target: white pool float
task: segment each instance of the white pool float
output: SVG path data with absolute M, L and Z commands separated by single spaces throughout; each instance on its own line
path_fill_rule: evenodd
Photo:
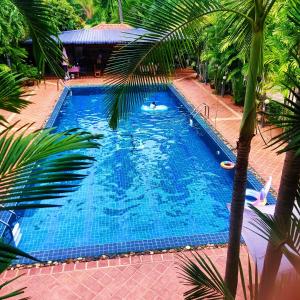
M 267 204 L 267 196 L 270 190 L 272 181 L 272 176 L 270 176 L 264 187 L 259 191 L 258 191 L 251 189 L 246 189 L 246 197 L 251 197 L 255 199 L 254 201 L 250 201 L 246 199 L 245 203 L 246 203 L 245 209 L 246 208 L 248 208 L 248 205 L 251 204 L 254 206 L 263 206 Z
M 168 107 L 164 105 L 158 105 L 154 107 L 146 106 L 147 105 L 142 105 L 141 109 L 144 111 L 164 111 L 168 109 Z

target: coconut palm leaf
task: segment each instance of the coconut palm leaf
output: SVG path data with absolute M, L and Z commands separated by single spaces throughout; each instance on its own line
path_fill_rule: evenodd
M 44 0 L 11 0 L 12 2 L 17 8 L 23 17 L 29 29 L 29 32 L 32 39 L 33 51 L 37 66 L 42 73 L 44 73 L 45 64 L 47 62 L 56 75 L 61 76 L 63 75 L 63 71 L 60 65 L 60 63 L 62 56 L 62 51 L 59 46 L 58 34 L 56 26 L 51 22 L 52 14 L 51 9 Z
M 179 260 L 178 266 L 180 271 L 179 274 L 180 278 L 183 279 L 183 284 L 188 286 L 192 286 L 192 288 L 184 293 L 185 300 L 200 299 L 234 299 L 227 288 L 222 277 L 210 259 L 207 255 L 203 255 L 203 256 L 196 252 L 192 252 L 192 258 L 187 257 L 186 255 L 182 254 L 178 256 Z
M 184 285 L 191 287 L 192 288 L 184 293 L 185 300 L 190 300 L 195 299 L 199 300 L 204 299 L 225 299 L 227 300 L 234 299 L 216 267 L 207 255 L 202 255 L 192 251 L 192 259 L 183 254 L 178 255 L 179 261 L 178 265 L 179 269 L 179 276 L 183 281 Z M 258 299 L 258 272 L 256 263 L 254 271 L 249 256 L 247 266 L 248 270 L 247 277 L 240 260 L 239 263 L 240 281 L 244 299 L 254 300 Z
M 14 291 L 1 296 L 0 295 L 0 300 L 5 299 L 7 299 L 22 295 L 23 294 L 24 294 L 26 288 L 21 288 L 19 289 Z M 11 279 L 6 281 L 0 285 L 0 290 L 1 290 L 10 284 L 24 275 L 26 273 L 19 275 Z M 31 298 L 29 297 L 22 297 L 24 298 L 19 298 L 19 300 L 27 300 Z
M 298 156 L 300 153 L 300 135 L 299 137 L 300 129 L 300 107 L 299 103 L 293 101 L 285 98 L 286 104 L 279 104 L 285 109 L 285 113 L 284 113 L 279 116 L 275 116 L 279 119 L 275 119 L 273 122 L 278 128 L 283 128 L 283 132 L 271 139 L 270 144 L 269 142 L 268 147 L 273 147 L 278 153 L 282 153 L 291 150 L 295 150 Z M 299 93 L 295 91 L 291 91 L 292 95 L 299 101 L 300 97 Z
M 238 51 L 243 55 L 248 52 L 250 43 L 251 43 L 252 31 L 251 23 L 247 19 L 243 18 L 238 18 L 233 14 L 228 14 L 225 21 L 222 29 L 223 35 L 227 36 L 226 37 L 224 43 L 225 44 L 232 45 L 236 45 Z M 253 0 L 244 1 L 244 2 L 240 9 L 243 14 L 248 15 L 252 18 L 254 17 L 254 13 L 255 7 L 253 4 Z M 230 1 L 226 1 L 228 7 L 232 8 L 236 7 L 236 1 L 232 0 Z M 230 32 L 230 34 L 227 33 Z
M 300 92 L 299 94 L 300 86 L 300 76 L 299 72 L 300 60 L 298 56 L 294 56 L 294 63 L 296 63 L 298 67 L 295 68 L 291 67 L 289 71 L 286 75 L 286 83 L 282 83 L 290 92 L 290 98 L 286 98 L 284 103 L 277 103 L 284 108 L 284 113 L 279 116 L 273 116 L 276 117 L 273 122 L 276 127 L 283 128 L 283 132 L 271 139 L 268 147 L 272 147 L 277 150 L 278 153 L 286 152 L 290 150 L 294 150 L 298 156 L 300 152 Z
M 300 8 L 299 3 L 295 0 L 291 0 L 288 5 L 289 10 L 288 19 L 295 26 L 294 39 L 295 44 L 290 50 L 290 55 L 291 61 L 289 65 L 289 69 L 285 77 L 285 81 L 281 84 L 290 91 L 290 97 L 285 99 L 285 104 L 280 104 L 284 109 L 284 114 L 275 117 L 274 125 L 278 127 L 283 128 L 283 132 L 272 139 L 269 146 L 278 150 L 278 153 L 286 152 L 290 150 L 294 150 L 298 156 L 300 153 L 300 93 L 300 60 L 299 56 L 300 38 L 299 28 L 300 18 Z
M 37 261 L 37 259 L 28 254 L 21 250 L 13 246 L 7 244 L 0 240 L 0 273 L 4 271 L 8 266 L 12 260 L 16 258 L 18 256 L 24 257 L 29 259 Z
M 25 90 L 21 88 L 21 84 L 23 80 L 17 74 L 5 71 L 1 71 L 0 74 L 0 109 L 15 113 L 19 113 L 21 109 L 25 108 L 30 102 L 24 99 L 25 96 L 28 96 L 28 93 L 24 91 Z M 0 116 L 0 125 L 4 125 L 5 119 L 3 116 Z
M 192 288 L 184 293 L 184 299 L 188 300 L 197 299 L 197 300 L 212 299 L 216 300 L 219 299 L 225 300 L 234 299 L 229 293 L 225 283 L 222 279 L 219 272 L 210 259 L 206 255 L 202 255 L 198 253 L 192 253 L 192 259 L 183 254 L 179 255 L 179 275 L 182 280 L 183 278 L 183 284 Z M 244 300 L 259 300 L 259 278 L 257 265 L 252 263 L 248 256 L 248 265 L 243 267 L 240 260 L 239 264 L 240 282 Z M 286 296 L 286 299 L 295 299 L 299 292 L 299 278 L 296 276 L 284 276 L 283 274 L 273 287 L 274 294 L 270 300 L 282 299 Z M 248 273 L 246 270 L 247 267 Z
M 94 160 L 91 156 L 81 154 L 76 151 L 82 149 L 97 148 L 99 145 L 96 140 L 100 137 L 78 130 L 71 130 L 60 133 L 54 133 L 52 129 L 43 129 L 27 133 L 31 125 L 26 125 L 14 131 L 16 123 L 2 131 L 0 137 L 0 210 L 4 211 L 31 208 L 37 208 L 58 206 L 57 204 L 39 203 L 42 201 L 59 199 L 65 196 L 79 187 L 81 180 L 87 175 L 79 172 L 89 167 Z M 6 244 L 0 240 L 0 273 L 9 265 L 9 263 L 18 256 L 22 256 L 30 259 L 34 259 L 33 257 L 16 248 Z
M 297 0 L 290 0 L 289 3 L 289 14 L 288 18 L 290 22 L 294 23 L 295 27 L 298 28 L 300 27 L 300 11 L 299 4 Z M 298 30 L 297 31 L 298 39 L 300 34 Z
M 71 130 L 60 133 L 53 133 L 53 129 L 48 129 L 38 130 L 27 134 L 28 130 L 31 126 L 24 126 L 14 132 L 13 131 L 14 124 L 0 134 L 0 204 L 6 205 L 0 209 L 0 210 L 17 209 L 23 209 L 26 207 L 49 207 L 49 204 L 42 204 L 38 202 L 40 201 L 63 198 L 66 193 L 73 191 L 79 186 L 79 182 L 86 176 L 77 172 L 83 170 L 89 167 L 94 159 L 89 156 L 77 153 L 65 153 L 71 151 L 99 147 L 95 140 L 99 137 L 83 132 Z
M 219 1 L 197 0 L 196 1 L 188 0 L 181 1 L 178 4 L 170 3 L 160 0 L 156 1 L 155 5 L 151 7 L 152 1 L 147 0 L 146 3 L 151 9 L 152 13 L 150 17 L 144 22 L 143 27 L 147 31 L 132 37 L 135 40 L 114 53 L 108 65 L 107 73 L 115 76 L 107 82 L 112 85 L 107 100 L 107 110 L 111 120 L 110 125 L 114 128 L 116 127 L 119 119 L 127 116 L 127 113 L 143 102 L 142 91 L 145 86 L 151 84 L 155 85 L 168 82 L 168 77 L 174 72 L 175 66 L 175 58 L 182 62 L 184 58 L 183 53 L 196 53 L 195 44 L 192 37 L 199 34 L 200 23 L 206 15 L 222 11 L 224 13 L 233 13 L 237 19 L 246 19 L 250 26 L 253 22 L 248 7 L 250 0 L 245 0 L 241 1 L 238 12 L 233 7 L 232 1 L 225 1 L 226 5 L 221 5 Z M 129 22 L 134 26 L 138 24 L 139 20 L 136 22 L 134 17 L 128 18 Z M 135 92 L 136 87 L 140 87 L 140 93 Z
M 296 271 L 300 274 L 300 221 L 299 217 L 300 207 L 300 195 L 298 190 L 298 194 L 296 198 L 295 207 L 293 213 L 292 213 L 290 222 L 287 224 L 282 220 L 277 219 L 272 216 L 267 215 L 263 213 L 254 206 L 250 206 L 255 213 L 258 217 L 252 224 L 256 229 L 255 233 L 263 238 L 270 241 L 275 247 L 280 247 L 283 253 L 294 267 Z

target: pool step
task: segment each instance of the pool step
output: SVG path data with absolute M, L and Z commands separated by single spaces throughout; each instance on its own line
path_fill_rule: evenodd
M 12 233 L 15 245 L 18 246 L 18 245 L 20 241 L 22 236 L 21 229 L 19 223 L 16 223 L 13 228 Z

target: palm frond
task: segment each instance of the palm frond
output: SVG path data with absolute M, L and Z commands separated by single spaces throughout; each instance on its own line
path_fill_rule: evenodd
M 0 300 L 5 299 L 13 298 L 20 295 L 24 294 L 26 287 L 22 288 L 21 288 L 12 292 L 6 293 L 8 294 L 2 295 L 0 296 Z M 22 274 L 17 276 L 11 279 L 6 281 L 0 285 L 0 290 L 1 290 L 9 285 L 16 280 L 25 275 L 25 273 Z M 24 298 L 19 298 L 19 300 L 26 300 L 31 299 L 28 297 L 22 297 Z
M 256 234 L 265 239 L 270 241 L 275 247 L 280 247 L 283 253 L 294 267 L 296 271 L 300 274 L 300 223 L 299 216 L 295 210 L 299 212 L 299 207 L 296 207 L 292 214 L 290 222 L 288 224 L 271 216 L 265 214 L 253 206 L 250 207 L 255 213 L 258 217 L 252 224 L 256 230 Z
M 299 27 L 300 21 L 300 7 L 296 0 L 291 0 L 288 4 L 288 18 L 291 23 L 294 24 L 295 30 L 295 43 L 290 50 L 290 58 L 289 69 L 285 76 L 285 81 L 281 83 L 290 92 L 289 98 L 285 98 L 285 104 L 280 104 L 284 109 L 284 113 L 276 118 L 275 119 L 274 125 L 283 129 L 282 133 L 274 137 L 270 142 L 269 147 L 275 147 L 275 149 L 279 149 L 277 153 L 282 153 L 291 150 L 295 151 L 298 156 L 300 153 L 300 91 L 300 75 L 299 71 L 300 63 L 299 53 L 300 41 Z
M 234 299 L 231 295 L 224 282 L 220 274 L 208 256 L 204 255 L 202 256 L 196 252 L 192 252 L 192 259 L 183 254 L 178 256 L 179 260 L 178 267 L 179 265 L 180 272 L 179 274 L 181 279 L 183 279 L 183 284 L 191 287 L 191 289 L 185 292 L 184 296 L 186 300 L 199 299 Z
M 2 241 L 0 241 L 0 273 L 1 273 L 10 265 L 11 261 L 18 257 L 24 257 L 35 261 L 39 261 L 37 259 L 21 250 L 15 247 L 5 243 Z
M 77 153 L 68 153 L 71 151 L 98 147 L 96 140 L 100 136 L 96 136 L 83 132 L 71 130 L 60 133 L 53 133 L 53 129 L 47 129 L 39 130 L 26 134 L 29 126 L 26 126 L 12 133 L 12 126 L 0 133 L 0 204 L 5 205 L 0 210 L 9 209 L 17 209 L 19 204 L 22 207 L 41 207 L 46 205 L 38 203 L 44 200 L 63 198 L 66 194 L 73 191 L 79 186 L 79 182 L 86 176 L 77 172 L 89 167 L 94 159 L 89 156 Z M 50 207 L 47 202 L 46 207 Z
M 289 13 L 288 17 L 289 21 L 293 23 L 296 27 L 297 28 L 299 28 L 300 26 L 300 9 L 299 4 L 297 0 L 290 0 L 289 3 Z M 298 30 L 298 32 L 298 37 L 300 34 Z
M 244 55 L 246 55 L 249 51 L 251 42 L 252 32 L 252 24 L 248 22 L 248 20 L 234 14 L 227 14 L 226 19 L 222 28 L 223 34 L 227 33 L 227 37 L 225 39 L 224 43 L 236 45 L 238 51 Z M 248 1 L 243 1 L 243 5 L 241 6 L 240 10 L 243 14 L 254 18 L 255 8 L 253 0 L 246 0 Z M 227 3 L 226 7 L 229 7 L 233 9 L 236 7 L 236 1 L 230 0 L 225 2 Z
M 2 131 L 0 137 L 0 211 L 59 206 L 57 204 L 41 203 L 40 201 L 58 199 L 73 191 L 80 186 L 80 182 L 86 175 L 79 172 L 89 167 L 94 159 L 90 156 L 77 153 L 76 150 L 94 148 L 99 146 L 97 140 L 100 136 L 92 135 L 86 132 L 75 130 L 71 130 L 60 133 L 53 133 L 53 129 L 43 129 L 28 133 L 27 132 L 31 125 L 26 125 L 15 131 L 13 129 L 16 124 L 14 124 Z M 35 260 L 35 258 L 16 248 L 6 244 L 0 240 L 0 273 L 10 264 L 10 262 L 17 257 L 20 256 Z
M 195 299 L 199 300 L 210 299 L 225 299 L 227 300 L 234 299 L 230 294 L 221 276 L 213 262 L 205 255 L 201 255 L 198 253 L 192 253 L 192 259 L 183 254 L 179 255 L 179 275 L 183 282 L 184 285 L 191 287 L 184 295 L 186 300 L 190 300 Z M 240 281 L 243 294 L 243 299 L 255 300 L 259 300 L 259 277 L 257 265 L 254 261 L 253 265 L 248 255 L 248 264 L 243 266 L 239 259 L 239 265 Z M 272 288 L 273 290 L 273 294 L 270 300 L 281 299 L 286 295 L 286 299 L 296 299 L 295 296 L 299 294 L 299 276 L 292 274 L 283 274 L 276 282 Z M 249 272 L 245 272 L 247 268 Z
M 300 77 L 297 75 L 298 69 L 291 68 L 286 75 L 286 83 L 282 83 L 290 92 L 290 98 L 286 98 L 285 101 L 287 103 L 277 103 L 284 108 L 284 113 L 279 116 L 273 116 L 276 117 L 273 122 L 275 126 L 283 129 L 282 133 L 272 138 L 268 147 L 272 147 L 275 149 L 280 149 L 276 152 L 281 153 L 291 150 L 295 151 L 298 156 L 300 153 L 300 103 L 300 92 L 299 94 L 300 86 Z M 297 63 L 299 69 L 300 63 L 299 58 L 295 56 L 295 60 Z
M 270 11 L 274 5 L 277 0 L 266 0 L 264 4 L 263 12 L 264 14 L 264 20 L 267 17 Z
M 21 88 L 22 79 L 18 75 L 11 72 L 3 71 L 0 74 L 0 109 L 5 110 L 10 112 L 19 113 L 21 109 L 25 108 L 30 102 L 24 99 L 24 97 L 29 95 Z M 2 121 L 6 121 L 5 120 L 2 116 Z
M 63 71 L 60 65 L 61 57 L 62 59 L 62 51 L 59 46 L 58 34 L 56 26 L 51 22 L 52 14 L 51 8 L 42 0 L 11 0 L 18 9 L 25 21 L 29 29 L 30 35 L 32 39 L 33 51 L 37 66 L 42 73 L 44 73 L 45 63 L 47 62 L 56 75 L 61 76 L 63 75 Z
M 181 62 L 184 60 L 184 53 L 196 53 L 195 44 L 192 37 L 200 34 L 198 25 L 204 17 L 215 12 L 235 13 L 251 21 L 251 17 L 244 14 L 242 10 L 235 11 L 232 7 L 225 7 L 220 5 L 219 1 L 203 0 L 185 0 L 178 3 L 169 2 L 158 0 L 152 8 L 152 12 L 151 17 L 144 22 L 143 27 L 146 31 L 132 37 L 135 40 L 129 44 L 124 46 L 113 54 L 108 64 L 107 73 L 114 76 L 107 82 L 112 86 L 109 91 L 109 95 L 106 100 L 107 111 L 110 117 L 110 125 L 115 129 L 119 119 L 127 116 L 128 112 L 132 110 L 144 101 L 142 94 L 143 89 L 150 84 L 155 85 L 168 83 L 168 78 L 175 70 L 175 58 Z M 136 21 L 132 16 L 128 21 L 134 26 L 138 24 L 140 20 Z M 243 0 L 240 6 L 242 7 L 250 0 Z M 145 2 L 150 8 L 152 1 L 146 0 Z M 136 94 L 137 87 L 141 90 Z

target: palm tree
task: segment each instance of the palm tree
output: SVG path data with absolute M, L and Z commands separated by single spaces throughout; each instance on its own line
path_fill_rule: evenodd
M 288 100 L 286 100 L 288 104 L 295 114 L 286 117 L 285 125 L 289 125 L 290 129 L 286 130 L 282 136 L 278 137 L 279 142 L 288 138 L 289 144 L 284 150 L 287 151 L 282 172 L 280 185 L 276 207 L 274 217 L 281 221 L 283 229 L 288 227 L 293 208 L 295 198 L 300 177 L 300 166 L 299 143 L 297 139 L 299 135 L 299 118 L 295 119 L 295 115 L 299 116 L 300 112 L 300 96 L 299 91 L 297 92 L 292 91 L 298 102 L 298 103 Z M 282 254 L 279 247 L 275 247 L 273 244 L 269 243 L 266 254 L 261 283 L 261 299 L 268 299 L 268 293 L 273 285 L 274 284 L 281 260 Z M 300 82 L 297 83 L 297 89 L 300 89 Z
M 285 109 L 289 112 L 282 116 L 283 120 L 280 120 L 275 123 L 278 127 L 283 127 L 284 131 L 280 136 L 275 137 L 269 147 L 276 145 L 276 148 L 281 148 L 278 153 L 286 152 L 286 155 L 282 172 L 280 185 L 276 207 L 274 217 L 281 222 L 283 228 L 288 228 L 290 219 L 292 212 L 295 198 L 300 178 L 300 152 L 299 135 L 300 129 L 299 125 L 300 107 L 300 76 L 299 72 L 300 64 L 299 54 L 300 44 L 300 37 L 298 29 L 300 24 L 300 8 L 298 3 L 294 0 L 289 2 L 288 9 L 289 13 L 288 15 L 290 23 L 295 25 L 295 32 L 289 32 L 295 35 L 295 43 L 290 52 L 291 61 L 289 66 L 289 70 L 286 76 L 284 86 L 290 91 L 291 99 L 286 99 Z M 280 247 L 276 247 L 271 243 L 269 243 L 266 254 L 262 276 L 260 294 L 261 299 L 268 299 L 271 288 L 274 284 L 280 263 L 282 255 Z
M 113 85 L 110 91 L 110 96 L 107 100 L 107 107 L 110 117 L 110 125 L 115 129 L 119 119 L 127 116 L 129 109 L 141 104 L 142 97 L 138 98 L 131 92 L 134 87 L 167 82 L 166 75 L 170 75 L 174 69 L 174 57 L 176 56 L 183 60 L 180 54 L 183 47 L 187 53 L 195 50 L 189 36 L 197 34 L 198 24 L 208 15 L 214 13 L 222 13 L 228 16 L 227 24 L 235 29 L 231 34 L 231 40 L 250 48 L 249 63 L 244 110 L 240 131 L 237 152 L 237 158 L 232 199 L 230 222 L 230 229 L 225 280 L 232 295 L 235 295 L 237 283 L 240 242 L 247 178 L 247 172 L 250 147 L 256 125 L 256 87 L 262 70 L 263 58 L 264 27 L 268 15 L 276 0 L 241 0 L 237 8 L 236 1 L 228 0 L 221 1 L 195 0 L 186 0 L 175 3 L 158 0 L 151 9 L 151 1 L 147 0 L 151 14 L 142 26 L 150 32 L 136 37 L 135 42 L 125 46 L 113 55 L 107 72 L 116 76 L 108 82 Z M 155 64 L 159 67 L 156 74 L 143 73 L 141 66 Z M 131 18 L 130 23 L 135 26 L 135 19 Z

